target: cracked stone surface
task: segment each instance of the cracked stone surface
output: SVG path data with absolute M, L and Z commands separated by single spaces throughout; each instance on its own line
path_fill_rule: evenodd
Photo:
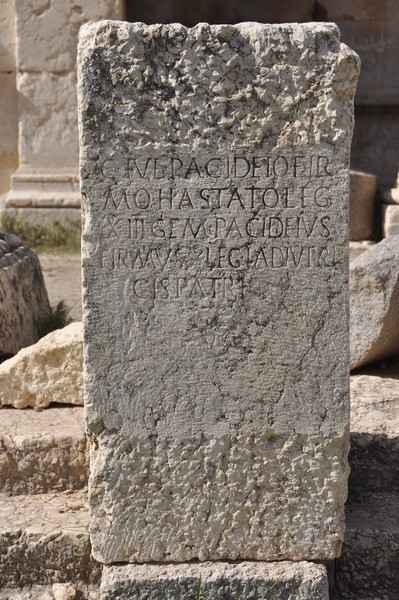
M 337 556 L 342 542 L 347 473 L 348 431 L 348 163 L 353 121 L 353 96 L 359 68 L 357 55 L 340 42 L 338 29 L 332 24 L 267 26 L 253 23 L 187 28 L 180 25 L 150 26 L 107 21 L 88 25 L 81 30 L 79 61 L 81 180 L 84 207 L 83 262 L 86 415 L 92 450 L 90 493 L 93 554 L 104 563 L 233 559 L 325 559 Z
M 328 584 L 325 566 L 302 562 L 258 563 L 249 562 L 227 563 L 211 563 L 175 565 L 131 565 L 104 567 L 101 585 L 101 600 L 116 600 L 122 598 L 135 598 L 135 600 L 175 600 L 183 598 L 195 600 L 199 579 L 201 575 L 201 598 L 208 600 L 220 599 L 239 600 L 246 598 L 273 598 L 273 600 L 284 600 L 291 597 L 297 600 L 329 600 Z

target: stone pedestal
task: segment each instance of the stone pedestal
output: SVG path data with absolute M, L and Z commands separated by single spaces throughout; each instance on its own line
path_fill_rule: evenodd
M 90 491 L 92 552 L 100 562 L 180 562 L 194 560 L 326 560 L 339 554 L 343 537 L 349 424 L 348 369 L 348 243 L 349 153 L 353 119 L 353 96 L 359 68 L 357 56 L 340 42 L 334 24 L 268 26 L 254 23 L 214 26 L 204 24 L 188 29 L 179 24 L 150 26 L 104 21 L 81 29 L 79 94 L 82 194 L 84 201 L 83 260 L 86 418 L 92 445 Z

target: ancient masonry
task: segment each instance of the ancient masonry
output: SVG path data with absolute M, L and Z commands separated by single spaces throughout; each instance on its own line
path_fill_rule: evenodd
M 353 96 L 359 70 L 358 56 L 340 42 L 338 28 L 332 24 L 270 26 L 252 23 L 216 26 L 146 25 L 106 21 L 85 26 L 81 32 L 79 56 L 79 105 L 82 191 L 84 208 L 83 254 L 86 415 L 92 450 L 90 486 L 91 530 L 94 557 L 102 563 L 235 560 L 326 560 L 338 556 L 342 544 L 348 468 L 348 279 L 347 268 L 349 151 L 353 124 Z M 127 589 L 136 576 L 120 575 L 109 566 L 103 585 L 103 598 L 119 597 L 106 584 Z M 305 598 L 326 598 L 320 587 Z

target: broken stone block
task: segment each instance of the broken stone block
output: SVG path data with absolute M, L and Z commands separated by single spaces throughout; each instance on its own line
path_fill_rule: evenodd
M 382 241 L 365 252 L 350 263 L 350 367 L 354 369 L 399 353 L 399 265 L 398 261 L 399 249 L 399 236 L 393 236 Z
M 41 329 L 49 317 L 51 312 L 45 285 L 38 258 L 34 252 L 23 245 L 22 241 L 14 234 L 0 234 L 0 357 L 15 354 L 22 348 L 35 343 L 39 339 Z
M 33 345 L 23 349 L 15 356 L 0 365 L 0 406 L 12 406 L 16 408 L 44 408 L 53 403 L 83 405 L 83 334 L 81 322 L 77 322 L 52 332 Z
M 211 563 L 157 565 L 153 564 L 114 566 L 104 567 L 101 583 L 101 600 L 118 600 L 122 598 L 133 598 L 137 600 L 164 600 L 168 599 L 179 600 L 196 600 L 199 589 L 201 600 L 214 600 L 219 597 L 234 600 L 272 598 L 276 600 L 285 600 L 290 597 L 299 600 L 329 600 L 328 584 L 325 566 L 302 562 L 293 563 L 284 561 L 279 563 L 244 562 L 230 563 L 219 562 Z

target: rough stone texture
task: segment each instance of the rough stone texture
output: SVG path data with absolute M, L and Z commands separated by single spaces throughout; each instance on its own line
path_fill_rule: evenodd
M 27 496 L 1 497 L 0 506 L 0 589 L 59 583 L 97 583 L 101 575 L 101 567 L 90 557 L 90 544 L 88 530 L 89 517 L 86 505 L 86 494 L 81 491 L 73 494 L 61 493 Z
M 375 175 L 358 171 L 351 170 L 350 173 L 350 241 L 367 240 L 372 237 L 374 226 L 374 205 L 377 179 Z
M 78 165 L 78 137 L 76 95 L 76 51 L 78 31 L 83 23 L 104 18 L 122 18 L 122 0 L 114 0 L 56 0 L 41 2 L 28 2 L 24 0 L 15 0 L 15 9 L 16 36 L 18 40 L 16 60 L 17 66 L 16 84 L 18 93 L 19 167 L 11 179 L 11 189 L 5 197 L 5 212 L 14 207 L 61 207 L 75 208 L 80 206 L 80 196 L 77 177 Z M 57 214 L 52 214 L 52 221 L 58 221 Z M 25 217 L 30 222 L 31 213 L 26 213 Z
M 19 494 L 41 494 L 54 490 L 81 489 L 87 484 L 89 464 L 83 418 L 83 411 L 81 407 L 76 408 L 62 407 L 38 412 L 30 410 L 10 410 L 4 409 L 0 411 L 0 493 L 12 495 Z
M 83 374 L 82 363 L 83 337 L 82 322 L 77 322 L 52 332 L 33 345 L 23 349 L 15 356 L 0 365 L 0 406 L 13 406 L 17 408 L 44 408 L 53 403 L 83 405 Z
M 394 376 L 381 370 L 379 374 L 364 374 L 351 376 L 351 449 L 349 457 L 351 469 L 349 487 L 351 496 L 359 499 L 364 492 L 394 491 L 399 492 L 399 369 Z
M 320 559 L 334 557 L 341 549 L 347 471 L 348 427 L 347 217 L 348 207 L 348 160 L 353 117 L 352 102 L 359 67 L 356 55 L 338 41 L 338 31 L 333 24 L 270 26 L 255 24 L 185 27 L 104 22 L 83 27 L 80 45 L 81 190 L 85 198 L 83 264 L 87 422 L 93 442 L 91 497 L 93 553 L 100 561 L 184 561 L 192 559 Z
M 382 211 L 383 233 L 384 237 L 399 236 L 399 205 L 389 204 L 387 205 L 382 205 Z
M 20 239 L 12 234 L 0 234 L 0 356 L 16 354 L 20 349 L 34 343 L 38 340 L 41 328 L 48 318 L 51 311 L 38 258 L 33 251 L 25 247 Z
M 377 242 L 366 240 L 364 241 L 350 242 L 349 249 L 349 258 L 350 262 L 359 256 L 371 247 L 375 246 Z M 46 280 L 45 272 L 42 261 L 42 256 L 40 257 L 44 276 Z M 47 280 L 46 285 L 48 288 Z M 50 296 L 50 291 L 49 294 Z
M 350 364 L 353 369 L 399 353 L 399 266 L 397 258 L 399 253 L 399 236 L 394 236 L 384 240 L 361 255 L 350 263 Z
M 206 600 L 242 600 L 252 598 L 272 598 L 276 600 L 329 600 L 328 584 L 325 566 L 304 562 L 292 563 L 288 562 L 272 563 L 242 562 L 234 563 L 211 563 L 160 566 L 152 564 L 140 565 L 113 566 L 104 568 L 101 584 L 100 600 L 115 600 L 123 598 L 133 598 L 137 600 L 195 600 L 201 576 L 201 599 Z

